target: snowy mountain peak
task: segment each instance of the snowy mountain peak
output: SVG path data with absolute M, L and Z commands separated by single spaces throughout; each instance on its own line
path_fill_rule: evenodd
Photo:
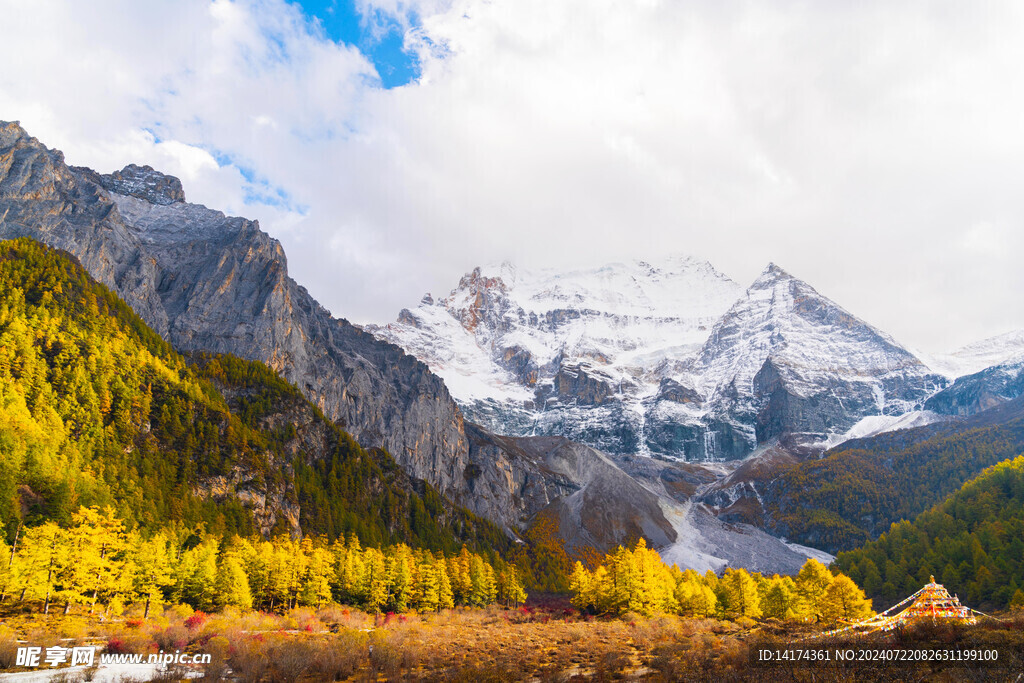
M 673 255 L 658 259 L 637 260 L 569 270 L 528 270 L 507 262 L 476 268 L 464 275 L 447 297 L 423 299 L 417 308 L 402 311 L 397 322 L 371 331 L 405 348 L 441 375 L 469 418 L 506 434 L 563 434 L 613 452 L 644 451 L 644 402 L 663 390 L 673 396 L 688 396 L 685 390 L 661 386 L 670 374 L 690 361 L 717 320 L 740 295 L 740 287 L 706 261 L 686 255 Z
M 614 454 L 647 454 L 690 459 L 743 457 L 766 439 L 793 431 L 813 433 L 817 439 L 844 432 L 864 416 L 911 409 L 941 383 L 908 351 L 772 262 L 745 291 L 706 261 L 682 254 L 661 258 L 613 263 L 591 268 L 530 271 L 506 262 L 472 269 L 445 298 L 424 298 L 416 308 L 402 311 L 397 322 L 373 331 L 423 360 L 443 378 L 468 418 L 503 434 L 560 434 Z
M 781 280 L 795 279 L 788 272 L 773 262 L 770 262 L 752 284 L 750 289 L 757 289 L 772 286 Z
M 863 417 L 882 413 L 901 414 L 918 406 L 929 394 L 942 386 L 945 380 L 933 374 L 910 352 L 884 333 L 867 324 L 776 265 L 771 263 L 716 325 L 692 367 L 698 387 L 719 418 L 744 435 L 750 445 L 790 432 L 826 435 L 843 432 Z
M 1024 361 L 1024 329 L 1020 329 L 975 342 L 963 347 L 952 353 L 926 359 L 931 368 L 951 378 L 955 378 L 973 374 L 993 366 Z

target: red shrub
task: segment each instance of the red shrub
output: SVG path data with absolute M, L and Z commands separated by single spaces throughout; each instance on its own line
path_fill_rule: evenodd
M 105 651 L 111 654 L 122 654 L 127 652 L 125 641 L 121 637 L 114 636 L 108 640 Z
M 206 614 L 200 611 L 196 611 L 183 622 L 185 626 L 190 629 L 198 629 L 206 622 L 207 616 Z

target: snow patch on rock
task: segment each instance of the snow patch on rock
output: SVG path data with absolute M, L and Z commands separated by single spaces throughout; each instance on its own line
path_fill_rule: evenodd
M 830 434 L 828 438 L 815 444 L 823 450 L 827 450 L 850 440 L 871 437 L 882 433 L 925 426 L 950 419 L 948 417 L 928 410 L 917 410 L 899 415 L 872 415 L 863 418 L 847 431 L 841 434 Z

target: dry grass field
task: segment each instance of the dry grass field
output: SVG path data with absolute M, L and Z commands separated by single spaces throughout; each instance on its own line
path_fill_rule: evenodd
M 911 670 L 888 667 L 753 666 L 749 660 L 749 648 L 805 644 L 815 627 L 774 622 L 699 620 L 670 616 L 647 618 L 631 615 L 611 620 L 582 615 L 557 600 L 542 605 L 511 610 L 498 608 L 449 610 L 438 613 L 372 615 L 337 606 L 320 610 L 296 609 L 284 615 L 234 612 L 206 615 L 178 606 L 143 621 L 138 615 L 108 620 L 82 615 L 15 613 L 5 615 L 0 626 L 0 671 L 13 672 L 18 643 L 40 646 L 97 645 L 112 653 L 200 652 L 211 654 L 211 664 L 191 670 L 180 668 L 164 672 L 155 680 L 182 680 L 187 676 L 244 682 L 379 681 L 600 681 L 629 680 L 662 681 L 725 681 L 966 680 L 1013 680 L 1012 669 L 921 667 Z M 1024 639 L 1024 618 L 1016 617 L 999 626 L 964 629 L 925 628 L 898 636 L 906 642 L 1001 643 L 1002 650 L 1019 652 Z M 52 680 L 88 680 L 92 674 L 75 672 Z

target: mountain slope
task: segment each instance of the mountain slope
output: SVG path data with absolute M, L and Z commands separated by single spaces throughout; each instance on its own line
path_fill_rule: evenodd
M 1024 399 L 1017 399 L 967 419 L 941 423 L 848 442 L 826 453 L 821 459 L 799 463 L 775 473 L 773 480 L 759 489 L 769 528 L 799 542 L 832 551 L 850 549 L 873 538 L 901 519 L 911 519 L 955 490 L 964 482 L 985 468 L 1024 452 Z
M 192 529 L 201 524 L 213 533 L 321 533 L 334 537 L 355 532 L 364 543 L 377 544 L 401 540 L 432 548 L 453 550 L 463 542 L 505 550 L 510 543 L 499 529 L 444 503 L 433 488 L 411 481 L 384 451 L 365 451 L 266 366 L 226 356 L 201 356 L 198 370 L 178 354 L 107 288 L 94 281 L 71 257 L 24 238 L 0 243 L 0 523 L 10 531 L 22 520 L 56 519 L 64 522 L 79 505 L 114 505 L 129 523 L 155 529 L 173 523 Z
M 115 290 L 150 326 L 180 350 L 222 352 L 264 362 L 299 387 L 302 393 L 367 447 L 385 447 L 411 476 L 424 479 L 454 499 L 464 498 L 463 472 L 468 462 L 468 444 L 461 415 L 442 382 L 421 363 L 342 320 L 335 319 L 288 276 L 284 251 L 253 222 L 186 203 L 179 181 L 144 167 L 130 166 L 109 177 L 66 165 L 60 152 L 47 149 L 14 123 L 0 123 L 0 238 L 28 236 L 75 255 L 94 278 Z

